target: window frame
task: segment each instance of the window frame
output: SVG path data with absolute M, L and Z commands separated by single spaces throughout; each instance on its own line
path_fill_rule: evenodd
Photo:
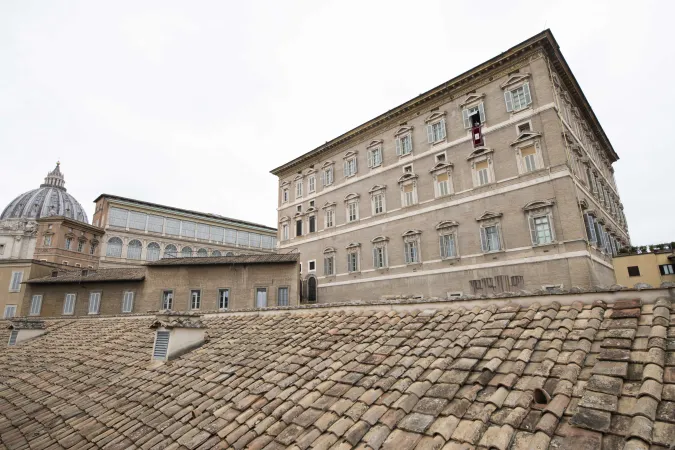
M 324 276 L 336 276 L 336 250 L 330 246 L 323 251 L 324 259 Z M 331 271 L 327 272 L 328 264 L 329 259 L 330 261 L 330 267 Z
M 355 176 L 358 172 L 358 165 L 357 154 L 354 152 L 348 152 L 343 159 L 343 174 L 344 178 L 350 178 Z
M 674 275 L 675 273 L 675 264 L 669 263 L 667 264 L 660 264 L 659 267 L 660 274 L 663 276 Z
M 255 308 L 267 308 L 269 303 L 269 290 L 267 286 L 255 286 L 253 292 L 254 290 L 254 300 L 253 298 Z M 266 292 L 265 293 L 265 305 L 263 306 L 259 306 L 258 303 L 258 292 L 262 291 Z
M 227 287 L 222 287 L 224 288 L 218 288 L 217 293 L 217 306 L 219 311 L 227 310 L 229 309 L 231 292 L 231 288 Z M 222 303 L 223 297 L 222 295 L 223 293 L 227 293 L 226 304 L 223 308 Z
M 371 240 L 372 245 L 373 267 L 374 269 L 378 270 L 389 269 L 388 250 L 388 244 L 389 238 L 383 236 L 379 236 Z
M 472 174 L 473 188 L 478 188 L 490 185 L 496 182 L 493 160 L 493 150 L 483 147 L 471 153 L 467 159 L 470 161 L 471 170 Z M 486 175 L 487 173 L 487 182 L 481 184 L 480 174 L 479 171 L 484 169 L 477 169 L 477 165 L 483 162 L 487 162 Z
M 483 254 L 490 254 L 505 251 L 506 248 L 501 225 L 501 220 L 502 214 L 488 211 L 486 211 L 483 215 L 476 219 L 479 223 L 479 227 L 480 249 Z M 487 230 L 493 227 L 496 229 L 498 249 L 492 249 L 490 245 L 487 245 L 491 242 L 488 238 Z
M 382 167 L 383 163 L 383 147 L 381 139 L 376 141 L 372 141 L 366 148 L 367 160 L 367 166 L 371 169 Z M 378 158 L 375 157 L 377 154 Z
M 174 289 L 164 289 L 161 291 L 160 302 L 160 310 L 167 310 L 171 311 L 173 310 L 174 302 L 175 298 Z M 165 308 L 166 294 L 170 294 L 169 304 L 170 308 Z
M 322 183 L 323 187 L 331 186 L 334 182 L 334 162 L 327 162 L 322 165 L 321 169 L 321 173 Z
M 21 284 L 23 280 L 24 271 L 12 271 L 10 279 L 9 287 L 8 288 L 8 292 L 13 293 L 17 293 L 21 291 Z M 15 283 L 16 278 L 17 279 L 19 280 Z M 19 275 L 18 277 L 16 276 Z
M 133 313 L 134 304 L 135 300 L 135 291 L 127 290 L 123 292 L 121 310 L 123 314 Z M 127 297 L 130 293 L 130 308 L 126 308 L 127 304 Z
M 439 198 L 446 197 L 450 196 L 454 194 L 453 177 L 453 165 L 445 162 L 438 162 L 430 171 L 433 179 L 434 193 L 434 198 Z M 441 192 L 441 183 L 445 183 L 447 187 L 447 193 L 443 194 Z M 439 182 L 438 177 L 443 174 L 447 175 L 447 180 L 443 182 Z
M 41 312 L 42 303 L 44 296 L 44 294 L 33 294 L 31 297 L 31 302 L 28 316 L 39 316 Z M 36 299 L 38 300 L 37 304 L 37 308 L 35 307 L 35 303 Z M 38 312 L 34 312 L 35 308 Z
M 194 310 L 199 311 L 197 310 L 201 310 L 201 303 L 202 289 L 190 289 L 189 292 L 188 302 L 189 302 L 188 306 L 190 311 Z M 197 305 L 195 308 L 195 304 L 193 295 L 194 293 L 198 293 L 197 300 Z
M 404 261 L 406 265 L 416 265 L 422 263 L 421 246 L 421 230 L 409 230 L 402 234 L 404 246 Z M 416 250 L 413 253 L 412 250 Z
M 371 215 L 373 216 L 385 214 L 387 212 L 386 205 L 386 186 L 375 185 L 369 192 L 371 201 Z M 378 198 L 379 200 L 381 210 L 378 213 L 377 209 L 378 203 Z
M 360 254 L 360 249 L 361 245 L 358 243 L 352 243 L 346 247 L 347 259 L 347 272 L 351 274 L 352 273 L 358 273 L 361 271 Z
M 530 240 L 533 247 L 537 247 L 555 244 L 556 240 L 555 225 L 553 215 L 554 200 L 539 200 L 537 201 L 533 201 L 525 205 L 523 209 L 526 215 L 530 237 Z M 536 225 L 536 220 L 544 217 L 547 219 L 548 225 L 548 232 L 550 236 L 550 240 L 546 242 L 539 242 L 539 234 Z
M 629 278 L 630 277 L 640 277 L 641 275 L 640 271 L 639 266 L 627 266 L 627 270 Z M 631 269 L 636 269 L 637 271 L 637 273 L 635 274 L 631 274 Z
M 428 144 L 434 145 L 448 141 L 447 140 L 447 127 L 445 117 L 445 111 L 436 111 L 426 118 L 425 120 L 427 131 Z M 439 133 L 435 133 L 437 129 Z
M 89 291 L 88 304 L 88 315 L 100 315 L 100 307 L 101 303 L 102 291 L 101 290 Z M 93 295 L 95 298 L 95 304 L 96 308 L 92 313 L 92 305 Z
M 16 317 L 16 313 L 18 308 L 16 304 L 6 304 L 3 313 L 3 319 L 10 319 Z M 11 315 L 8 311 L 12 311 Z
M 504 98 L 506 110 L 508 112 L 514 114 L 525 110 L 533 104 L 532 88 L 530 86 L 530 73 L 516 73 L 509 78 L 506 82 L 500 85 L 504 92 Z M 514 92 L 519 90 L 523 88 L 523 93 L 522 95 L 524 103 L 519 105 L 518 107 L 515 107 L 514 96 Z
M 456 260 L 460 258 L 458 236 L 459 236 L 458 229 L 459 223 L 451 220 L 447 220 L 439 223 L 436 227 L 439 240 L 439 254 L 441 260 Z M 453 242 L 454 252 L 452 255 L 447 255 L 446 246 L 444 246 L 444 239 L 450 237 L 451 237 Z
M 481 124 L 483 124 L 486 122 L 486 118 L 484 102 L 483 100 L 484 96 L 481 95 L 478 99 L 463 104 L 461 114 L 462 116 L 463 128 L 470 131 L 472 129 L 472 125 L 470 122 L 470 117 L 475 114 L 475 111 L 479 113 Z
M 295 193 L 295 198 L 296 202 L 299 199 L 303 198 L 304 192 L 304 185 L 303 180 L 300 176 L 300 178 L 296 178 L 294 181 Z
M 413 154 L 414 149 L 414 145 L 412 133 L 413 127 L 408 126 L 404 126 L 399 129 L 395 134 L 396 155 L 400 158 L 402 158 Z
M 517 163 L 519 175 L 523 175 L 535 172 L 545 168 L 539 134 L 531 134 L 532 137 L 528 137 L 518 140 L 512 144 L 516 153 Z M 528 170 L 526 160 L 527 156 L 523 156 L 522 151 L 531 147 L 534 147 L 534 153 L 532 156 L 535 166 L 533 170 Z
M 277 289 L 277 296 L 276 300 L 277 302 L 277 306 L 290 306 L 290 288 L 291 287 L 283 285 L 285 286 L 278 286 Z M 285 298 L 286 303 L 285 304 L 281 304 L 280 300 L 282 296 L 281 297 L 281 293 L 282 289 L 286 291 Z
M 74 315 L 76 307 L 77 295 L 77 293 L 65 293 L 64 296 L 64 302 L 62 311 L 62 315 Z M 71 308 L 67 309 L 69 298 L 72 298 L 72 301 Z
M 308 266 L 308 273 L 316 273 L 316 261 L 315 259 L 313 260 L 309 260 L 308 263 L 307 268 Z M 312 268 L 312 263 L 314 266 L 314 268 Z
M 345 197 L 345 223 L 351 223 L 356 222 L 360 220 L 360 207 L 359 203 L 360 195 L 352 193 Z M 354 210 L 354 214 L 349 210 L 353 208 Z

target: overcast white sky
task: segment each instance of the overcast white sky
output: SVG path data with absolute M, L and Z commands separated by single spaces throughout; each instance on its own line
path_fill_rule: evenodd
M 269 170 L 494 56 L 546 28 L 551 28 L 566 58 L 621 159 L 614 166 L 634 245 L 675 240 L 672 176 L 675 158 L 673 67 L 675 56 L 672 22 L 675 2 L 579 1 L 331 1 L 54 1 L 2 0 L 0 6 L 0 209 L 22 192 L 36 188 L 60 158 L 69 190 L 93 216 L 93 200 L 102 192 L 253 221 L 276 227 L 277 180 Z

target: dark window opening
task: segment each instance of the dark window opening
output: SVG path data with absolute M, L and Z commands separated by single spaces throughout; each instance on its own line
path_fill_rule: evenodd
M 316 231 L 316 221 L 315 216 L 310 216 L 309 219 L 309 232 L 312 233 Z
M 302 220 L 298 220 L 297 222 L 296 220 L 296 236 L 301 236 L 302 234 Z
M 640 271 L 638 266 L 630 266 L 626 269 L 628 269 L 628 273 L 630 277 L 640 276 Z

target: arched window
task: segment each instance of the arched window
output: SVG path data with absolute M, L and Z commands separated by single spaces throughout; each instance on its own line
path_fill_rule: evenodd
M 227 252 L 225 256 L 235 256 L 233 252 Z
M 160 247 L 158 243 L 153 242 L 148 245 L 146 255 L 146 259 L 149 261 L 155 261 L 159 259 L 160 253 Z
M 107 244 L 106 256 L 121 258 L 122 250 L 122 241 L 119 237 L 110 238 Z
M 197 256 L 200 257 L 204 257 L 208 256 L 208 253 L 206 249 L 202 248 L 200 248 L 197 252 Z
M 212 251 L 212 256 L 221 256 L 221 252 L 217 250 L 213 250 L 215 251 Z
M 171 244 L 170 244 L 165 247 L 164 254 L 164 256 L 168 258 L 173 258 L 177 257 L 177 249 L 175 245 Z
M 191 247 L 183 247 L 182 251 L 181 252 L 181 257 L 191 257 L 192 255 L 192 251 Z
M 129 242 L 127 250 L 127 259 L 132 259 L 136 260 L 141 259 L 142 245 L 140 241 L 138 240 L 133 240 Z

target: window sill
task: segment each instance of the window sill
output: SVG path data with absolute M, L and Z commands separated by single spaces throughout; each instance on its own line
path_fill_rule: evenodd
M 434 146 L 442 144 L 447 144 L 447 138 L 445 139 L 440 140 L 430 143 L 433 147 Z
M 493 255 L 503 253 L 505 253 L 505 251 L 504 249 L 500 249 L 500 250 L 489 251 L 487 252 L 483 252 L 484 255 Z
M 442 261 L 452 263 L 457 262 L 460 260 L 460 256 L 455 256 L 451 257 L 441 258 Z
M 399 155 L 399 159 L 401 159 L 412 155 L 412 152 L 409 152 L 411 153 L 403 154 Z
M 535 248 L 540 248 L 555 247 L 559 245 L 560 245 L 560 243 L 556 241 L 553 241 L 548 243 L 542 244 L 533 244 L 532 247 Z

